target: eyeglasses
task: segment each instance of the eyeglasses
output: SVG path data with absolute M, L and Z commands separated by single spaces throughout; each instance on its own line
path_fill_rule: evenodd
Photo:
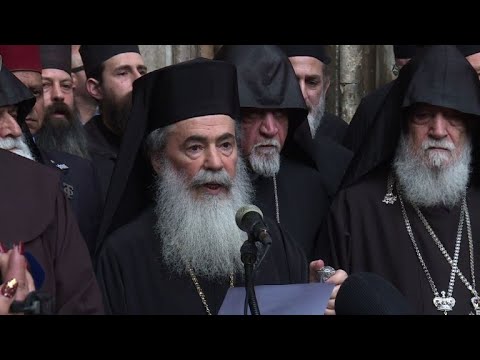
M 84 71 L 84 66 L 82 65 L 71 69 L 71 71 L 72 73 L 76 73 L 82 71 Z

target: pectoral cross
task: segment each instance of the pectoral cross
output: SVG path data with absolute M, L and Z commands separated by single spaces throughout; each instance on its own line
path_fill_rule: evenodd
M 471 298 L 471 302 L 473 306 L 475 311 L 475 315 L 480 315 L 480 298 L 479 296 L 475 296 Z

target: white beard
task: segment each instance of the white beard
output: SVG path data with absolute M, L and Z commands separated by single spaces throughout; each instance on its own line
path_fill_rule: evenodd
M 273 139 L 269 139 L 263 141 L 260 143 L 255 144 L 248 158 L 250 165 L 252 169 L 255 173 L 265 177 L 272 177 L 278 173 L 280 168 L 280 153 L 281 149 L 280 144 L 277 140 Z M 260 152 L 259 147 L 265 145 L 273 145 L 274 147 L 267 151 L 264 149 Z
M 219 280 L 223 281 L 232 273 L 243 274 L 243 265 L 240 258 L 240 248 L 248 236 L 236 226 L 235 216 L 238 209 L 247 204 L 251 203 L 253 191 L 243 160 L 238 158 L 236 177 L 232 181 L 225 170 L 217 172 L 201 170 L 189 184 L 183 174 L 179 174 L 167 160 L 163 161 L 161 174 L 158 178 L 156 184 L 156 204 L 155 211 L 157 218 L 155 233 L 162 240 L 163 258 L 164 262 L 171 271 L 180 275 L 187 274 L 189 265 L 195 274 L 213 280 Z M 205 194 L 195 197 L 191 183 L 198 185 L 212 181 L 226 185 L 230 182 L 230 187 L 226 196 Z
M 459 204 L 466 191 L 469 179 L 471 159 L 471 141 L 468 137 L 459 155 L 454 156 L 454 144 L 450 142 L 427 140 L 422 144 L 422 149 L 417 152 L 412 151 L 411 141 L 402 133 L 393 164 L 398 182 L 403 194 L 408 201 L 419 206 L 428 207 L 443 205 L 450 208 Z M 426 151 L 425 149 L 434 144 L 451 149 L 451 154 L 442 151 Z
M 15 138 L 10 137 L 4 138 L 0 138 L 0 149 L 4 149 L 21 156 L 29 159 L 34 160 L 33 156 L 27 144 L 23 135 L 21 137 Z
M 316 132 L 318 129 L 325 112 L 325 108 L 326 92 L 322 92 L 318 104 L 312 108 L 307 117 L 313 139 L 315 136 Z

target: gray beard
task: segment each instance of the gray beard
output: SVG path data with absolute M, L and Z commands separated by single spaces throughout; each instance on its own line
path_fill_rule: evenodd
M 183 174 L 179 174 L 167 160 L 163 161 L 161 173 L 156 182 L 156 201 L 155 212 L 157 216 L 157 222 L 154 230 L 156 235 L 162 242 L 162 249 L 163 261 L 171 272 L 181 275 L 187 274 L 189 265 L 196 275 L 212 280 L 225 280 L 229 274 L 241 274 L 243 270 L 243 265 L 240 258 L 240 247 L 247 238 L 247 234 L 240 230 L 236 224 L 235 217 L 237 210 L 244 205 L 251 203 L 253 196 L 253 190 L 243 160 L 239 157 L 236 176 L 232 182 L 224 169 L 218 172 L 201 170 L 189 184 Z M 204 195 L 195 197 L 192 191 L 194 187 L 213 181 L 226 184 L 230 182 L 230 189 L 226 195 Z
M 75 155 L 86 159 L 90 159 L 88 148 L 88 141 L 85 129 L 83 127 L 77 116 L 72 114 L 71 113 L 72 118 L 66 121 L 59 121 L 51 120 L 46 116 L 42 128 L 36 137 L 36 143 L 40 148 L 48 151 L 52 150 L 59 151 Z
M 315 136 L 316 132 L 318 129 L 325 112 L 325 108 L 326 92 L 322 92 L 321 97 L 320 95 L 319 103 L 314 107 L 312 109 L 309 113 L 307 117 L 313 139 Z
M 20 137 L 16 138 L 9 137 L 5 138 L 0 138 L 0 149 L 4 149 L 21 156 L 31 160 L 34 160 L 33 156 L 28 146 L 25 141 L 24 134 Z
M 279 172 L 280 168 L 280 153 L 281 149 L 278 141 L 273 139 L 269 139 L 255 145 L 252 150 L 248 158 L 250 166 L 255 173 L 265 177 L 273 177 Z M 258 151 L 259 146 L 263 145 L 274 145 L 275 147 L 268 152 L 262 151 L 263 152 Z
M 420 155 L 411 150 L 411 141 L 402 133 L 393 166 L 402 193 L 408 201 L 422 207 L 444 206 L 450 208 L 460 203 L 466 191 L 469 179 L 471 159 L 471 141 L 469 138 L 465 143 L 461 152 L 455 160 L 454 158 L 452 164 L 444 165 L 445 157 L 440 154 L 433 154 L 426 160 Z

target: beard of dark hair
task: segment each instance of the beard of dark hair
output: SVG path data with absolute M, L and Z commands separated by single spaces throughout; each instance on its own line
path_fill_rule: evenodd
M 131 96 L 126 96 L 126 98 L 121 101 L 117 102 L 112 101 L 110 98 L 105 98 L 103 101 L 101 110 L 104 115 L 103 117 L 105 124 L 112 132 L 118 136 L 122 136 L 126 128 L 131 108 Z
M 162 243 L 162 254 L 164 263 L 171 272 L 181 275 L 188 274 L 188 266 L 196 275 L 215 281 L 222 282 L 226 280 L 229 274 L 241 274 L 243 269 L 240 257 L 240 250 L 242 243 L 248 238 L 247 234 L 240 230 L 236 224 L 235 219 L 236 212 L 241 206 L 251 203 L 253 191 L 243 160 L 238 159 L 236 177 L 231 180 L 226 170 L 216 171 L 200 170 L 192 180 L 188 181 L 185 175 L 178 172 L 165 158 L 161 166 L 162 171 L 156 182 L 156 204 L 155 211 L 157 218 L 155 233 Z M 194 191 L 201 185 L 212 181 L 222 184 L 228 189 L 227 194 L 217 195 L 202 194 L 196 197 Z
M 409 202 L 423 207 L 444 206 L 448 208 L 452 208 L 460 203 L 466 191 L 469 182 L 471 159 L 471 152 L 472 146 L 470 138 L 467 138 L 460 152 L 453 158 L 451 163 L 444 165 L 445 157 L 441 154 L 432 153 L 428 156 L 422 154 L 425 150 L 414 151 L 411 138 L 402 133 L 394 160 L 393 167 L 402 193 Z M 443 146 L 449 145 L 453 151 L 455 151 L 453 143 L 443 140 Z M 435 140 L 426 140 L 422 146 L 426 147 L 429 141 L 435 143 Z M 436 141 L 437 144 L 442 141 Z
M 86 159 L 90 159 L 88 148 L 88 142 L 86 133 L 80 121 L 73 111 L 63 102 L 54 102 L 46 108 L 45 116 L 42 127 L 36 138 L 36 143 L 40 148 L 48 151 L 55 150 L 75 155 Z M 56 113 L 63 113 L 66 119 L 60 119 L 52 117 Z

